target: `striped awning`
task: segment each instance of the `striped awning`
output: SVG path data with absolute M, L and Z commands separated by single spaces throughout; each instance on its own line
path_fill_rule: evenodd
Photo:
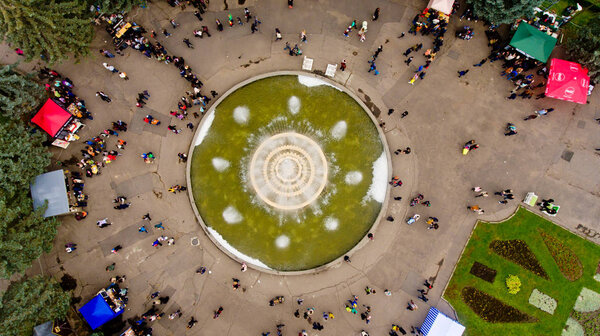
M 438 311 L 435 307 L 431 307 L 421 327 L 421 331 L 424 336 L 461 336 L 466 328 L 459 323 Z

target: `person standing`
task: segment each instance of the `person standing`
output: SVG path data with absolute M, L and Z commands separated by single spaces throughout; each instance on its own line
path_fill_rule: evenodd
M 376 9 L 373 14 L 372 19 L 374 21 L 376 21 L 379 17 L 380 12 L 380 8 L 376 8 Z
M 341 71 L 345 71 L 346 67 L 347 67 L 346 62 L 346 61 L 344 58 L 341 63 L 340 68 Z

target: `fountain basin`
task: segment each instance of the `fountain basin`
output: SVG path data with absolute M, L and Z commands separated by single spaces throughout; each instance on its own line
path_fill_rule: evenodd
M 190 149 L 188 165 L 188 182 L 192 205 L 200 223 L 212 241 L 230 256 L 253 267 L 270 272 L 300 272 L 321 267 L 334 261 L 355 247 L 378 220 L 387 199 L 390 161 L 386 143 L 372 117 L 363 105 L 341 87 L 313 75 L 288 73 L 287 75 L 267 74 L 241 83 L 220 98 L 207 113 L 198 128 Z

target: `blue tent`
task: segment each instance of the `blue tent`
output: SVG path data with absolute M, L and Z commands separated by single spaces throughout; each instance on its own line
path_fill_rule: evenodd
M 79 309 L 79 311 L 90 326 L 92 330 L 96 329 L 117 316 L 123 313 L 124 310 L 122 309 L 117 313 L 114 312 L 109 305 L 102 296 L 100 293 L 91 300 Z
M 443 314 L 434 307 L 431 307 L 421 327 L 421 331 L 424 336 L 461 336 L 466 328 L 454 320 Z

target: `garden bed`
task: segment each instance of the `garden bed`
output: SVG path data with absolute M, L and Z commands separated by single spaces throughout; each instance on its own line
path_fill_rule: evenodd
M 517 322 L 521 323 L 528 322 L 536 322 L 537 319 L 519 310 L 484 292 L 472 287 L 465 287 L 462 291 L 462 297 L 464 302 L 480 317 L 487 322 L 496 323 L 513 323 Z
M 580 278 L 583 274 L 583 266 L 580 260 L 574 252 L 554 237 L 540 230 L 540 233 L 546 246 L 562 274 L 570 281 L 574 281 Z
M 493 283 L 495 279 L 497 272 L 497 271 L 485 265 L 478 262 L 474 262 L 473 265 L 470 270 L 470 273 L 475 276 L 481 279 L 490 283 Z
M 548 295 L 541 292 L 535 287 L 529 298 L 528 302 L 537 308 L 550 314 L 554 314 L 554 312 L 557 306 L 557 301 Z
M 549 279 L 547 274 L 543 267 L 540 264 L 538 260 L 524 240 L 493 240 L 488 247 L 494 251 L 494 252 L 508 260 L 513 262 L 545 279 Z

